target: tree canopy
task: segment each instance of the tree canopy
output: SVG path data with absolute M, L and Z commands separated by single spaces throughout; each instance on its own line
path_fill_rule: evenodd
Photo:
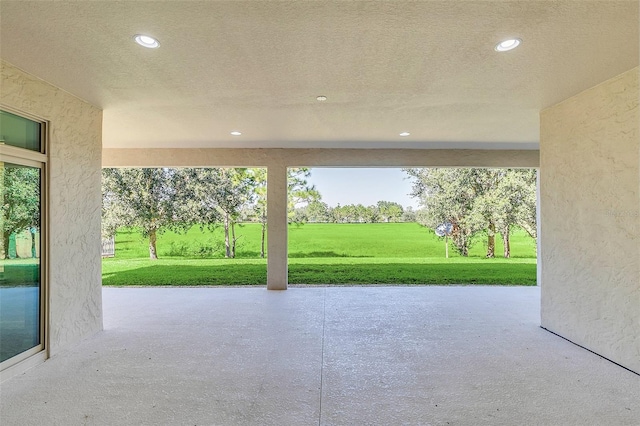
M 117 228 L 125 226 L 137 227 L 144 237 L 148 237 L 150 258 L 157 259 L 156 239 L 158 234 L 170 229 L 177 231 L 185 230 L 194 225 L 210 228 L 223 225 L 225 233 L 225 257 L 234 258 L 236 253 L 236 243 L 240 236 L 236 234 L 236 226 L 248 211 L 263 224 L 262 253 L 263 258 L 266 227 L 266 169 L 232 168 L 187 168 L 181 169 L 161 168 L 129 169 L 103 169 L 102 197 L 103 235 L 114 235 Z M 291 210 L 298 204 L 312 202 L 321 199 L 317 189 L 307 183 L 309 168 L 289 168 L 288 197 Z M 290 220 L 295 220 L 292 212 Z
M 149 254 L 151 259 L 157 259 L 156 239 L 158 234 L 168 229 L 179 231 L 184 230 L 196 223 L 201 211 L 192 196 L 194 192 L 187 180 L 185 174 L 174 169 L 162 168 L 125 168 L 121 169 L 107 168 L 103 170 L 102 194 L 103 200 L 103 234 L 112 235 L 119 226 L 134 226 L 140 229 L 143 236 L 149 238 Z
M 466 256 L 475 236 L 482 232 L 487 238 L 487 257 L 494 257 L 496 232 L 502 234 L 505 249 L 504 257 L 510 257 L 509 244 L 509 234 L 512 226 L 520 226 L 535 238 L 536 220 L 536 171 L 531 169 L 442 168 L 440 169 L 412 168 L 403 170 L 413 179 L 412 196 L 418 197 L 423 208 L 416 217 L 420 223 L 433 229 L 444 223 L 451 223 L 452 227 L 451 237 L 455 247 L 460 254 Z
M 1 206 L 0 224 L 2 228 L 2 246 L 5 256 L 9 256 L 9 243 L 11 234 L 31 228 L 40 228 L 40 169 L 36 168 L 5 164 L 0 169 L 0 180 L 2 201 Z

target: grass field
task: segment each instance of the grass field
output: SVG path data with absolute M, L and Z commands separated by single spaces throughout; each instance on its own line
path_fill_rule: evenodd
M 0 262 L 0 287 L 30 287 L 38 285 L 40 276 L 40 263 L 39 259 L 2 259 Z
M 414 223 L 393 223 L 389 224 L 317 224 L 291 225 L 289 229 L 289 283 L 294 284 L 469 284 L 536 285 L 536 255 L 535 242 L 522 231 L 518 230 L 511 237 L 512 259 L 485 259 L 486 242 L 479 240 L 472 249 L 468 258 L 461 257 L 450 247 L 450 259 L 445 259 L 444 242 L 435 236 L 433 232 Z M 223 234 L 221 229 L 203 232 L 197 227 L 182 235 L 169 232 L 158 236 L 158 252 L 160 259 L 154 261 L 148 260 L 148 243 L 133 230 L 123 230 L 116 237 L 116 258 L 103 260 L 103 285 L 245 285 L 266 283 L 266 260 L 259 258 L 260 242 L 260 225 L 247 224 L 237 228 L 238 242 L 236 259 L 223 259 Z M 502 254 L 502 241 L 497 241 L 496 254 Z

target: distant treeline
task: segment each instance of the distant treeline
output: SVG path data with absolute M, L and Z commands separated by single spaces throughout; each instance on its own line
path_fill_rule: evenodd
M 292 222 L 301 223 L 307 222 L 316 223 L 378 223 L 401 222 L 416 222 L 416 211 L 410 206 L 405 208 L 397 202 L 383 201 L 378 201 L 375 205 L 365 206 L 361 204 L 355 204 L 339 205 L 332 207 L 321 201 L 314 201 L 306 205 L 294 208 L 290 218 Z

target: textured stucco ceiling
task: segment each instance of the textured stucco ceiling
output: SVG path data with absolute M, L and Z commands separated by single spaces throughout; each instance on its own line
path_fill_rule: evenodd
M 536 148 L 540 110 L 638 65 L 638 1 L 353 1 L 229 1 L 80 1 L 34 2 L 1 0 L 0 5 L 0 57 L 9 62 L 104 109 L 104 147 L 473 147 Z M 523 38 L 522 47 L 502 55 L 492 50 L 496 42 L 509 37 Z M 146 50 L 131 41 L 136 33 L 150 34 L 160 39 L 160 49 Z M 316 95 L 327 95 L 327 102 L 316 102 Z M 240 137 L 229 136 L 231 130 L 243 131 Z M 412 132 L 407 138 L 397 136 L 401 131 Z

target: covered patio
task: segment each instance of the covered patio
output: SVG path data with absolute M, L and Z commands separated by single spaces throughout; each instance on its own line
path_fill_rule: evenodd
M 27 284 L 39 297 L 17 313 L 31 319 L 28 347 L 0 361 L 1 424 L 277 424 L 530 424 L 640 424 L 640 212 L 639 1 L 321 1 L 317 2 L 215 1 L 0 1 L 0 115 L 17 123 L 12 134 L 0 130 L 0 169 L 27 169 L 33 172 L 40 232 L 36 272 Z M 470 167 L 537 168 L 539 177 L 537 288 L 431 287 L 288 288 L 287 229 L 287 167 Z M 238 167 L 267 168 L 268 288 L 103 289 L 101 279 L 101 167 Z

